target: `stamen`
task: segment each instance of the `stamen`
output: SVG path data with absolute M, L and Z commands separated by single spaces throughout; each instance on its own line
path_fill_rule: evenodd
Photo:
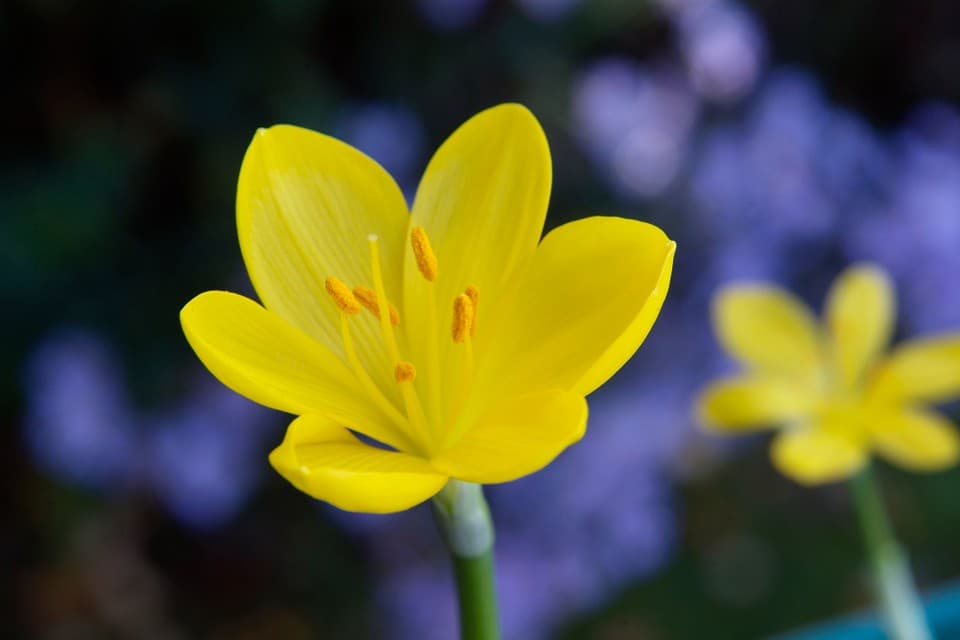
M 416 369 L 413 364 L 407 361 L 403 361 L 396 364 L 394 372 L 396 381 L 399 383 L 410 382 L 416 378 Z
M 428 237 L 423 227 L 419 226 L 413 228 L 411 232 L 411 244 L 416 262 L 419 270 L 425 279 L 432 282 L 436 279 L 438 271 L 438 265 L 436 256 L 433 251 Z
M 351 366 L 354 373 L 361 385 L 377 406 L 398 425 L 402 428 L 406 425 L 406 420 L 397 408 L 385 397 L 376 384 L 367 373 L 357 355 L 349 327 L 349 317 L 345 311 L 341 316 L 341 335 L 347 359 Z
M 471 337 L 476 335 L 477 321 L 479 305 L 479 289 L 473 284 L 466 286 L 465 293 L 470 299 L 473 306 L 470 333 Z
M 428 423 L 418 396 L 412 384 L 416 377 L 416 370 L 413 364 L 407 361 L 400 361 L 395 366 L 394 373 L 395 379 L 400 386 L 410 424 L 424 441 L 431 441 L 429 430 Z
M 455 383 L 455 388 L 452 418 L 448 423 L 452 426 L 445 435 L 445 441 L 454 442 L 453 438 L 463 434 L 464 422 L 461 418 L 468 399 L 474 376 L 474 357 L 471 333 L 474 316 L 473 304 L 470 297 L 466 293 L 458 296 L 454 302 L 454 314 L 452 330 L 453 340 L 457 343 L 463 343 L 461 364 L 459 375 Z
M 470 336 L 473 317 L 473 304 L 469 296 L 465 294 L 461 294 L 456 297 L 454 301 L 452 329 L 451 330 L 453 341 L 457 343 L 462 343 Z
M 428 424 L 414 386 L 412 377 L 408 380 L 400 380 L 397 376 L 398 372 L 395 367 L 394 376 L 399 381 L 408 419 L 421 442 L 431 442 L 432 437 L 428 430 Z M 381 268 L 378 238 L 375 234 L 370 234 L 368 238 L 371 254 L 371 268 L 378 309 L 389 308 L 389 303 L 386 294 Z M 380 321 L 381 331 L 391 357 L 394 362 L 403 363 L 399 355 L 399 349 L 388 314 L 376 313 Z
M 377 300 L 377 295 L 375 291 L 365 286 L 356 286 L 353 290 L 353 294 L 362 306 L 372 313 L 375 317 L 380 318 L 380 307 Z M 399 313 L 396 307 L 388 301 L 390 321 L 393 326 L 397 326 L 400 321 Z
M 331 276 L 326 279 L 325 286 L 327 292 L 341 311 L 350 315 L 355 315 L 361 311 L 362 307 L 349 288 L 349 287 L 336 277 Z
M 374 288 L 379 308 L 390 308 L 386 295 L 381 268 L 378 238 L 377 234 L 370 234 L 368 238 L 371 255 L 371 266 Z M 396 340 L 389 317 L 385 314 L 376 313 L 375 315 L 380 319 L 381 331 L 392 360 L 396 362 L 401 360 Z

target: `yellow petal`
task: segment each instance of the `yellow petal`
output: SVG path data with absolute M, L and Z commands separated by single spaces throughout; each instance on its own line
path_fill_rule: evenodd
M 707 387 L 701 394 L 697 402 L 697 411 L 700 422 L 709 428 L 721 431 L 740 432 L 754 429 L 771 427 L 806 417 L 816 408 L 818 396 L 814 389 L 804 387 L 795 382 L 769 377 L 757 377 L 745 376 L 718 381 Z
M 506 482 L 534 472 L 545 466 L 567 447 L 580 439 L 584 434 L 588 412 L 585 399 L 579 394 L 554 390 L 510 398 L 492 409 L 454 445 L 431 460 L 435 467 L 461 480 L 483 483 Z
M 410 449 L 412 445 L 404 433 L 389 421 L 364 394 L 351 372 L 340 359 L 319 343 L 253 301 L 239 295 L 222 291 L 210 291 L 195 297 L 181 311 L 181 321 L 187 340 L 205 366 L 225 385 L 249 399 L 269 407 L 296 414 L 311 413 L 325 414 L 374 438 L 401 449 Z
M 552 169 L 546 138 L 535 117 L 525 108 L 516 104 L 504 104 L 486 110 L 469 119 L 448 138 L 431 159 L 417 191 L 412 210 L 411 225 L 423 227 L 432 245 L 438 264 L 436 282 L 428 283 L 417 268 L 413 249 L 407 241 L 405 272 L 405 317 L 424 318 L 431 306 L 428 288 L 435 288 L 438 314 L 432 325 L 446 330 L 450 325 L 450 310 L 454 299 L 472 284 L 483 299 L 475 341 L 480 345 L 488 336 L 490 324 L 497 312 L 500 299 L 531 260 L 542 232 L 551 187 Z M 426 330 L 411 336 L 412 361 L 428 362 L 430 350 L 428 342 L 443 338 Z M 439 345 L 443 371 L 450 371 L 456 361 L 455 350 L 448 339 Z
M 809 309 L 798 299 L 784 289 L 762 285 L 733 285 L 725 288 L 714 298 L 713 319 L 715 330 L 722 345 L 729 354 L 749 368 L 762 372 L 787 374 L 806 378 L 815 377 L 819 372 L 822 361 L 820 336 L 815 319 Z
M 485 296 L 501 287 L 531 259 L 541 235 L 550 193 L 552 174 L 551 160 L 546 138 L 537 120 L 525 107 L 515 104 L 504 104 L 480 112 L 458 128 L 441 146 L 430 161 L 417 191 L 412 212 L 412 224 L 424 227 L 438 259 L 441 293 L 448 293 L 443 299 L 450 299 L 470 284 L 475 284 Z M 413 249 L 408 246 L 408 276 L 416 280 L 422 276 L 413 267 Z
M 956 463 L 960 454 L 960 439 L 949 421 L 937 413 L 913 408 L 877 413 L 871 426 L 872 445 L 880 454 L 895 464 L 914 471 L 937 471 L 945 469 Z
M 871 396 L 891 403 L 900 402 L 940 402 L 960 396 L 960 334 L 948 334 L 906 342 L 897 348 L 879 367 L 870 389 Z
M 263 305 L 342 356 L 338 308 L 325 292 L 324 281 L 333 275 L 351 286 L 372 284 L 368 235 L 378 234 L 387 298 L 399 302 L 404 236 L 409 217 L 403 195 L 391 177 L 373 160 L 345 143 L 321 134 L 294 126 L 280 125 L 258 131 L 247 151 L 240 172 L 237 199 L 237 221 L 241 250 L 250 276 Z M 381 344 L 376 319 L 365 313 L 351 321 L 358 353 L 373 378 L 388 395 L 396 392 L 390 378 L 393 366 Z
M 878 268 L 866 265 L 848 268 L 837 278 L 827 297 L 825 315 L 831 333 L 835 363 L 841 377 L 841 382 L 848 388 L 854 388 L 864 374 L 887 345 L 892 333 L 895 316 L 895 300 L 893 287 L 888 276 Z
M 613 375 L 637 350 L 657 318 L 669 286 L 675 245 L 658 227 L 642 222 L 616 217 L 593 217 L 565 224 L 550 232 L 538 248 L 534 261 L 509 309 L 504 310 L 503 324 L 495 327 L 496 341 L 483 345 L 479 383 L 491 393 L 505 393 L 521 384 L 527 389 L 544 388 L 570 389 L 581 395 L 589 394 Z
M 270 462 L 277 471 L 299 490 L 347 511 L 387 513 L 405 510 L 428 499 L 440 491 L 448 479 L 423 459 L 403 453 L 381 449 L 361 442 L 335 421 L 316 415 L 298 417 L 292 422 L 281 445 L 270 454 Z
M 810 425 L 789 430 L 776 436 L 771 449 L 771 456 L 774 464 L 783 474 L 804 485 L 816 485 L 839 481 L 851 477 L 869 461 L 865 447 L 839 434 Z

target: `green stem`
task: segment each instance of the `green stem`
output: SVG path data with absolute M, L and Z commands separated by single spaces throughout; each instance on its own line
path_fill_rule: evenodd
M 916 589 L 906 556 L 896 540 L 876 482 L 870 469 L 866 468 L 850 480 L 850 488 L 871 563 L 876 592 L 892 638 L 899 640 L 931 640 L 932 636 L 923 609 L 921 600 Z
M 497 605 L 493 577 L 493 558 L 492 549 L 479 556 L 466 558 L 453 555 L 453 561 L 458 591 L 460 614 L 461 637 L 465 640 L 495 640 L 499 638 Z
M 461 634 L 462 640 L 499 640 L 500 636 L 493 566 L 493 552 L 494 532 L 492 520 L 480 485 L 451 480 L 433 500 L 434 512 L 451 554 L 458 592 Z

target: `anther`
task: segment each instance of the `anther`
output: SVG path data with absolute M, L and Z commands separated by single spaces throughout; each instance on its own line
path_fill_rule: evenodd
M 341 311 L 350 315 L 355 315 L 363 309 L 358 301 L 347 285 L 337 278 L 331 276 L 326 279 L 325 286 L 327 292 Z
M 454 342 L 461 343 L 470 335 L 473 317 L 473 305 L 469 296 L 465 294 L 461 294 L 456 297 L 454 301 L 452 327 L 451 331 Z
M 397 363 L 394 370 L 395 378 L 398 383 L 411 382 L 416 378 L 416 367 L 411 363 L 406 361 L 402 361 Z
M 360 285 L 353 288 L 353 294 L 360 304 L 376 317 L 380 318 L 380 307 L 377 298 L 376 292 L 368 287 Z M 400 321 L 399 312 L 393 304 L 388 302 L 390 322 L 393 326 L 397 326 Z
M 411 232 L 411 244 L 416 262 L 419 270 L 425 279 L 432 282 L 436 279 L 438 271 L 438 265 L 436 256 L 433 251 L 428 237 L 423 227 L 418 226 L 413 228 Z
M 479 306 L 479 289 L 473 284 L 466 286 L 465 293 L 470 299 L 472 306 L 471 327 L 470 332 L 471 336 L 475 336 L 477 325 L 477 318 Z

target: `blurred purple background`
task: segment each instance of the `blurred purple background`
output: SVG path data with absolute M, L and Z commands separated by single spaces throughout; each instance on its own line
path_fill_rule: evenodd
M 541 117 L 555 155 L 557 185 L 549 225 L 596 213 L 630 215 L 662 225 L 679 244 L 674 282 L 660 321 L 635 359 L 606 387 L 592 397 L 589 434 L 548 468 L 532 477 L 488 490 L 497 525 L 497 568 L 506 638 L 587 637 L 698 637 L 617 608 L 626 592 L 687 561 L 716 474 L 746 448 L 754 478 L 783 485 L 750 444 L 719 442 L 696 433 L 689 402 L 698 387 L 728 366 L 714 345 L 708 322 L 708 300 L 719 285 L 737 279 L 761 279 L 789 286 L 817 305 L 834 273 L 852 260 L 873 260 L 891 271 L 901 294 L 900 330 L 907 335 L 960 327 L 960 296 L 953 293 L 960 268 L 960 114 L 955 104 L 928 91 L 885 122 L 831 96 L 817 70 L 795 63 L 771 42 L 770 24 L 783 31 L 774 7 L 716 0 L 660 0 L 634 12 L 570 0 L 519 0 L 514 4 L 467 0 L 417 0 L 404 22 L 417 37 L 390 30 L 382 43 L 369 42 L 352 13 L 343 25 L 355 35 L 342 47 L 310 49 L 314 37 L 296 30 L 299 19 L 336 33 L 332 17 L 295 6 L 268 15 L 305 42 L 247 67 L 259 91 L 271 91 L 269 69 L 283 69 L 287 93 L 268 94 L 265 107 L 249 108 L 241 62 L 207 59 L 208 71 L 228 77 L 243 115 L 215 123 L 228 100 L 209 96 L 184 64 L 163 72 L 175 92 L 147 82 L 132 119 L 146 119 L 145 131 L 174 127 L 152 163 L 136 171 L 137 154 L 151 150 L 130 123 L 70 123 L 70 113 L 84 108 L 61 96 L 62 132 L 83 167 L 107 167 L 117 153 L 135 168 L 114 179 L 141 184 L 141 171 L 164 172 L 181 163 L 193 131 L 203 130 L 207 147 L 189 153 L 185 171 L 209 175 L 211 195 L 167 196 L 165 207 L 214 208 L 196 219 L 122 205 L 145 214 L 162 239 L 176 223 L 176 240 L 151 245 L 139 230 L 112 235 L 108 222 L 89 235 L 128 238 L 151 248 L 152 267 L 119 252 L 108 269 L 130 269 L 131 280 L 164 268 L 158 300 L 183 302 L 205 288 L 232 288 L 239 265 L 229 208 L 243 144 L 255 126 L 288 119 L 338 135 L 379 160 L 411 195 L 431 150 L 463 117 L 501 98 L 525 101 Z M 82 307 L 37 325 L 14 367 L 22 394 L 15 421 L 24 450 L 42 477 L 80 492 L 84 526 L 59 530 L 76 545 L 93 531 L 128 531 L 127 510 L 144 503 L 178 533 L 151 536 L 200 549 L 226 535 L 242 551 L 276 543 L 250 523 L 271 513 L 279 529 L 293 511 L 359 554 L 338 570 L 369 581 L 353 591 L 360 613 L 326 628 L 331 637 L 452 638 L 456 617 L 449 569 L 426 506 L 395 516 L 359 516 L 312 504 L 271 474 L 265 455 L 279 441 L 286 418 L 250 404 L 213 381 L 176 340 L 176 304 L 156 303 L 106 319 Z M 59 606 L 32 599 L 24 577 L 18 585 L 30 637 L 98 637 L 104 627 L 124 637 L 193 637 L 190 628 L 214 628 L 213 638 L 243 628 L 248 637 L 308 637 L 325 628 L 293 605 L 234 622 L 197 623 L 168 611 L 159 595 L 139 627 L 94 598 L 98 622 L 82 626 L 69 614 L 63 635 L 30 607 Z M 703 591 L 732 612 L 784 596 L 773 541 L 742 521 L 706 552 Z M 431 46 L 410 44 L 409 64 L 450 48 L 463 66 L 472 64 L 465 47 L 501 47 L 478 77 L 459 80 L 456 63 L 424 71 L 423 85 L 405 89 L 405 74 L 372 67 L 404 47 L 405 38 L 427 40 Z M 746 628 L 731 623 L 729 638 L 769 632 L 862 602 L 862 595 L 842 596 Z M 24 282 L 9 285 L 11 295 L 56 288 L 22 266 L 32 260 L 24 231 L 11 224 L 4 253 Z M 189 572 L 155 575 L 158 555 L 124 546 L 135 568 L 174 591 Z M 298 67 L 332 54 L 354 56 L 319 83 L 297 80 Z M 22 191 L 12 169 L 2 198 L 26 213 L 50 193 Z M 163 314 L 163 335 L 177 350 L 175 358 L 134 327 L 140 317 Z M 77 216 L 122 202 L 114 186 L 84 200 Z M 63 553 L 37 551 L 39 566 L 21 559 L 25 576 L 56 565 Z M 200 186 L 191 179 L 160 179 L 147 193 Z M 224 31 L 222 56 L 243 50 L 231 26 Z M 808 500 L 788 488 L 771 490 L 792 505 Z M 287 505 L 273 513 L 263 502 L 282 493 Z M 274 570 L 245 568 L 238 575 L 268 577 Z M 826 492 L 823 505 L 835 517 L 837 497 Z M 729 569 L 743 557 L 754 574 Z M 836 553 L 847 553 L 855 538 L 847 536 Z M 462 98 L 453 97 L 462 81 L 471 87 Z M 730 590 L 731 572 L 745 587 Z M 216 258 L 202 260 L 215 244 Z M 960 565 L 953 557 L 940 570 Z

